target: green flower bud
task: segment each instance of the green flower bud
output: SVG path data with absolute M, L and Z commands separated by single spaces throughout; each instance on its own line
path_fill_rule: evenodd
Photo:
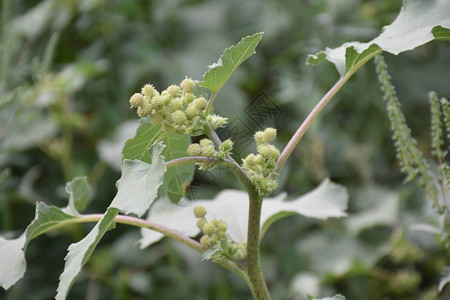
M 197 225 L 198 228 L 202 231 L 203 231 L 204 226 L 207 222 L 205 218 L 202 218 L 198 220 L 196 225 Z
M 195 81 L 190 78 L 188 78 L 186 77 L 181 83 L 180 85 L 183 90 L 188 93 L 192 92 L 195 87 Z
M 257 131 L 254 135 L 254 139 L 257 144 L 261 144 L 265 143 L 265 141 L 264 136 L 262 131 Z
M 142 87 L 141 92 L 143 95 L 148 97 L 151 98 L 157 95 L 158 93 L 154 87 L 150 84 L 147 84 Z
M 272 142 L 276 137 L 276 129 L 272 128 L 266 128 L 263 132 L 263 138 L 266 143 L 268 142 Z
M 206 215 L 207 211 L 206 210 L 203 206 L 199 205 L 196 205 L 194 208 L 194 214 L 196 218 L 202 218 Z
M 171 114 L 171 120 L 174 124 L 178 125 L 182 125 L 187 120 L 186 116 L 184 112 L 180 110 L 177 110 Z
M 163 96 L 161 94 L 160 96 L 156 96 L 152 98 L 152 102 L 151 103 L 154 108 L 157 109 L 161 108 L 165 103 L 165 100 Z
M 181 95 L 181 91 L 179 86 L 175 85 L 170 85 L 172 86 L 169 86 L 166 90 L 171 97 L 174 98 L 179 97 Z
M 246 242 L 242 242 L 237 245 L 236 246 L 234 251 L 234 255 L 239 259 L 244 260 L 246 257 L 247 253 Z
M 250 169 L 256 166 L 257 164 L 257 156 L 254 154 L 249 154 L 245 159 L 244 157 L 243 164 L 244 168 L 248 168 Z
M 207 102 L 205 98 L 204 97 L 200 97 L 196 99 L 193 102 L 195 106 L 195 107 L 198 111 L 202 111 L 206 108 L 207 104 Z
M 150 119 L 153 125 L 157 125 L 162 123 L 164 119 L 162 115 L 158 114 L 151 114 L 150 117 Z
M 275 146 L 267 144 L 262 144 L 264 145 L 259 145 L 257 148 L 262 157 L 269 160 L 276 160 L 280 156 L 280 152 L 279 151 Z
M 215 114 L 211 115 L 209 115 L 207 116 L 207 120 L 213 128 L 214 129 L 216 129 L 223 126 L 227 123 L 228 119 L 229 118 L 226 118 L 219 116 Z
M 170 105 L 173 111 L 180 110 L 183 108 L 183 102 L 181 98 L 176 98 L 171 100 Z
M 191 104 L 189 104 L 185 111 L 186 112 L 186 116 L 190 119 L 192 119 L 199 115 L 201 113 L 195 108 L 195 104 L 194 106 L 192 102 Z
M 214 234 L 216 230 L 216 228 L 211 222 L 207 222 L 209 223 L 204 224 L 203 229 L 203 231 L 205 234 L 210 236 Z
M 211 239 L 206 235 L 205 235 L 200 239 L 200 243 L 202 247 L 207 249 L 211 247 L 212 243 L 211 244 Z
M 176 134 L 180 135 L 184 135 L 186 131 L 186 127 L 184 126 L 178 126 L 175 130 Z
M 194 94 L 189 92 L 190 93 L 186 92 L 185 92 L 183 96 L 184 102 L 188 104 L 190 103 L 196 98 Z
M 202 150 L 201 146 L 197 143 L 194 143 L 190 145 L 189 146 L 187 150 L 187 151 L 190 156 L 200 156 L 202 154 Z
M 144 97 L 143 95 L 139 93 L 136 93 L 132 95 L 129 101 L 131 105 L 131 107 L 137 107 L 141 106 L 142 103 L 144 99 Z
M 229 153 L 231 150 L 233 146 L 233 142 L 229 139 L 225 140 L 219 147 L 219 151 Z
M 201 139 L 199 143 L 200 147 L 212 146 L 213 144 L 214 143 L 210 140 L 206 138 L 202 139 Z
M 210 145 L 209 146 L 203 147 L 202 148 L 202 155 L 206 157 L 210 157 L 211 158 L 215 156 L 216 152 L 214 146 Z
M 228 227 L 226 222 L 222 220 L 219 220 L 219 222 L 217 226 L 217 230 L 223 233 L 225 233 L 227 231 Z
M 137 109 L 137 115 L 141 118 L 146 116 L 143 111 L 142 107 L 140 105 Z

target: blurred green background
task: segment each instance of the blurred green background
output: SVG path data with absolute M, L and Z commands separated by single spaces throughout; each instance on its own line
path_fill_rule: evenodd
M 67 200 L 63 185 L 75 176 L 87 176 L 95 192 L 87 212 L 103 212 L 116 193 L 115 182 L 120 176 L 120 152 L 123 141 L 133 136 L 138 121 L 134 111 L 129 109 L 128 98 L 145 83 L 152 83 L 159 91 L 187 76 L 200 80 L 208 65 L 216 61 L 224 49 L 238 42 L 241 37 L 260 31 L 266 32 L 255 55 L 241 66 L 219 94 L 215 104 L 215 111 L 230 119 L 244 137 L 250 139 L 252 131 L 269 126 L 278 128 L 278 146 L 282 148 L 311 109 L 339 77 L 331 63 L 315 67 L 305 66 L 306 55 L 353 40 L 369 41 L 396 17 L 402 1 L 378 0 L 235 0 L 223 1 L 179 0 L 153 1 L 83 0 L 3 1 L 1 41 L 6 44 L 2 51 L 0 77 L 0 229 L 2 234 L 13 237 L 21 233 L 33 218 L 37 200 L 63 207 Z M 306 293 L 318 297 L 342 293 L 348 300 L 403 299 L 419 300 L 448 299 L 445 291 L 438 297 L 437 289 L 440 273 L 449 262 L 450 254 L 434 235 L 410 228 L 421 223 L 436 224 L 437 219 L 421 191 L 413 184 L 406 184 L 396 161 L 389 125 L 373 64 L 369 63 L 358 72 L 328 106 L 294 152 L 280 178 L 280 189 L 295 197 L 309 191 L 327 177 L 347 187 L 351 196 L 348 218 L 323 222 L 300 217 L 290 217 L 278 222 L 269 230 L 262 243 L 262 263 L 273 299 L 306 299 Z M 67 299 L 250 299 L 251 295 L 241 279 L 216 265 L 200 261 L 200 257 L 172 241 L 164 240 L 142 251 L 138 249 L 139 230 L 119 225 L 117 229 L 107 234 L 78 278 Z M 440 97 L 450 98 L 450 43 L 434 42 L 399 56 L 385 55 L 405 114 L 420 149 L 429 157 L 430 150 L 428 90 L 435 90 Z M 0 291 L 1 299 L 50 299 L 54 297 L 68 245 L 82 238 L 92 225 L 70 227 L 38 238 L 27 249 L 28 268 L 24 278 L 8 291 Z M 223 188 L 240 188 L 238 183 L 225 172 L 197 172 L 194 180 L 195 198 L 209 198 Z M 272 117 L 254 120 L 248 110 L 262 99 L 273 104 L 277 111 Z M 244 143 L 235 151 L 243 156 L 255 149 Z

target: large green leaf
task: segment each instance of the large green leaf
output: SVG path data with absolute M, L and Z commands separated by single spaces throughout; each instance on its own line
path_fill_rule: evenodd
M 360 62 L 371 57 L 377 52 L 381 50 L 389 52 L 396 55 L 402 52 L 413 49 L 431 41 L 435 38 L 441 40 L 448 40 L 450 35 L 450 1 L 446 0 L 405 0 L 402 8 L 399 14 L 392 24 L 384 27 L 383 31 L 379 36 L 367 43 L 354 42 L 346 43 L 339 47 L 334 49 L 328 48 L 324 51 L 320 52 L 315 55 L 310 55 L 307 61 L 308 64 L 317 64 L 326 60 L 333 62 L 341 75 L 351 71 Z
M 272 198 L 265 198 L 263 204 L 261 217 L 262 229 L 262 234 L 264 234 L 270 225 L 276 221 L 284 217 L 298 214 L 318 219 L 337 218 L 346 216 L 345 211 L 347 207 L 348 195 L 345 188 L 326 179 L 319 187 L 300 197 L 290 200 L 286 200 L 286 194 L 281 194 Z M 234 241 L 239 242 L 246 240 L 248 221 L 248 195 L 245 191 L 235 190 L 224 190 L 218 194 L 213 200 L 197 200 L 196 204 L 204 206 L 207 211 L 207 219 L 223 219 L 228 225 L 228 233 Z M 199 229 L 195 226 L 196 219 L 193 213 L 193 207 L 181 207 L 171 203 L 166 199 L 158 199 L 151 208 L 147 219 L 189 236 L 194 236 L 199 233 Z M 162 238 L 161 234 L 150 231 L 142 228 L 142 238 L 140 242 L 142 248 L 148 246 Z
M 127 159 L 140 160 L 147 163 L 151 162 L 148 150 L 153 142 L 158 138 L 158 134 L 162 126 L 156 126 L 152 125 L 148 118 L 143 118 L 139 121 L 141 123 L 134 137 L 126 142 L 122 152 L 123 154 L 123 159 Z M 161 196 L 168 197 L 172 202 L 177 203 L 185 194 L 185 188 L 192 180 L 195 169 L 194 164 L 184 164 L 169 168 L 164 176 L 164 180 L 159 192 Z M 187 149 L 190 143 L 190 138 L 186 135 L 179 135 L 174 132 L 171 133 L 162 140 L 166 146 L 162 153 L 166 161 L 187 156 Z
M 162 180 L 166 169 L 163 156 L 161 155 L 164 145 L 160 142 L 150 146 L 151 164 L 138 160 L 124 160 L 122 167 L 122 175 L 117 184 L 118 191 L 110 206 L 118 209 L 122 212 L 128 214 L 132 213 L 140 217 L 147 211 L 157 195 L 158 189 L 162 183 Z
M 134 137 L 126 142 L 124 146 L 122 151 L 123 159 L 138 160 L 148 163 L 152 162 L 148 151 L 150 147 L 158 138 L 161 132 L 161 125 L 154 126 L 150 121 L 149 118 L 141 118 L 139 126 Z
M 169 198 L 171 202 L 176 203 L 185 195 L 186 187 L 192 181 L 195 168 L 194 164 L 181 164 L 168 168 L 165 174 L 163 183 L 159 191 L 159 195 Z M 174 133 L 168 136 L 164 141 L 165 147 L 162 153 L 166 161 L 169 161 L 178 158 L 187 156 L 187 149 L 190 143 L 190 138 L 186 135 L 178 135 Z
M 107 231 L 115 227 L 115 218 L 119 212 L 119 210 L 115 208 L 109 207 L 100 221 L 95 226 L 88 235 L 78 242 L 70 245 L 68 249 L 68 253 L 65 259 L 66 263 L 65 264 L 64 270 L 60 277 L 60 280 L 57 291 L 56 300 L 61 300 L 65 299 L 76 277 L 81 270 L 82 267 L 89 259 L 96 246 Z
M 25 250 L 29 242 L 36 237 L 57 227 L 67 222 L 72 221 L 78 217 L 67 214 L 57 207 L 52 206 L 48 206 L 43 203 L 38 203 L 36 209 L 35 218 L 27 228 L 25 232 L 19 237 L 15 239 L 9 240 L 0 237 L 0 286 L 7 289 L 21 278 L 23 277 L 26 269 Z
M 77 214 L 85 209 L 89 198 L 90 189 L 86 177 L 75 177 L 73 180 L 67 183 L 65 189 L 69 196 L 69 203 L 66 209 L 69 213 L 73 214 Z
M 255 53 L 255 49 L 262 37 L 263 33 L 258 33 L 245 37 L 236 45 L 226 49 L 218 61 L 219 62 L 213 64 L 208 67 L 208 71 L 203 75 L 203 81 L 198 84 L 201 86 L 207 88 L 216 94 L 230 77 L 234 70 L 244 61 Z

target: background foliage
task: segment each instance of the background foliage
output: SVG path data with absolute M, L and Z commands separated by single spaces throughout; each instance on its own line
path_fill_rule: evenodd
M 215 100 L 215 109 L 233 122 L 245 141 L 255 129 L 274 125 L 279 131 L 278 146 L 283 146 L 313 106 L 339 77 L 331 64 L 315 67 L 305 67 L 306 55 L 353 40 L 370 40 L 380 32 L 382 26 L 391 22 L 400 9 L 401 1 L 326 0 L 206 1 L 127 1 L 83 0 L 3 1 L 1 39 L 8 42 L 2 50 L 0 98 L 0 231 L 17 237 L 33 217 L 36 201 L 63 206 L 67 201 L 63 186 L 75 176 L 87 176 L 93 191 L 89 212 L 103 212 L 116 193 L 115 182 L 119 179 L 120 151 L 124 141 L 132 137 L 139 123 L 128 103 L 128 97 L 149 81 L 161 90 L 173 83 L 178 83 L 187 75 L 200 80 L 208 64 L 215 62 L 224 49 L 249 34 L 264 31 L 265 35 L 254 56 L 239 68 Z M 262 246 L 263 266 L 274 299 L 306 299 L 306 292 L 317 297 L 341 293 L 349 299 L 436 299 L 440 273 L 450 257 L 433 234 L 411 229 L 414 224 L 437 222 L 429 204 L 417 187 L 404 181 L 395 158 L 387 116 L 372 64 L 367 64 L 341 91 L 304 138 L 281 175 L 279 189 L 298 196 L 310 190 L 327 177 L 348 187 L 351 197 L 348 219 L 319 221 L 293 216 L 277 223 L 265 235 Z M 73 287 L 68 299 L 184 299 L 245 299 L 250 297 L 247 287 L 234 275 L 208 262 L 198 263 L 199 256 L 167 239 L 142 251 L 136 243 L 139 230 L 118 225 L 118 229 L 105 237 Z M 411 52 L 386 57 L 407 121 L 426 157 L 430 157 L 428 90 L 435 90 L 440 97 L 450 98 L 448 75 L 450 48 L 448 43 L 434 42 Z M 25 277 L 7 292 L 0 291 L 0 297 L 25 300 L 31 293 L 35 299 L 51 299 L 54 295 L 68 245 L 84 236 L 90 226 L 81 225 L 63 229 L 61 233 L 39 237 L 27 250 L 28 269 Z M 240 186 L 227 173 L 219 171 L 197 172 L 189 194 L 194 200 L 213 197 L 220 189 Z M 254 113 L 254 105 L 261 99 L 275 103 L 275 113 L 269 118 Z M 243 156 L 254 150 L 254 146 L 237 142 L 237 152 Z M 179 205 L 192 205 L 192 200 Z

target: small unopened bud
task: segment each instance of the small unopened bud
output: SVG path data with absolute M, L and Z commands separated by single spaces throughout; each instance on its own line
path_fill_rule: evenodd
M 200 243 L 202 247 L 207 249 L 210 248 L 212 243 L 211 242 L 210 238 L 206 235 L 205 235 L 200 239 Z
M 192 92 L 195 87 L 195 81 L 190 78 L 188 78 L 186 77 L 181 83 L 180 85 L 183 90 L 188 93 Z
M 194 106 L 192 103 L 187 106 L 185 113 L 186 111 L 186 116 L 190 119 L 192 119 L 199 115 L 201 113 L 195 108 L 195 104 Z
M 193 102 L 195 106 L 196 109 L 200 111 L 202 111 L 206 108 L 207 104 L 207 102 L 205 98 L 204 97 L 200 97 L 196 99 Z
M 160 108 L 165 104 L 165 100 L 163 96 L 156 96 L 152 98 L 152 105 L 155 109 L 159 109 Z
M 214 225 L 210 222 L 206 223 L 203 227 L 203 232 L 207 235 L 211 235 L 215 233 L 216 229 Z
M 263 138 L 266 143 L 268 142 L 272 142 L 276 137 L 276 129 L 272 128 L 266 128 L 263 132 Z
M 150 119 L 153 125 L 157 125 L 163 122 L 164 119 L 162 115 L 158 114 L 151 114 L 150 117 Z
M 225 140 L 219 147 L 219 151 L 227 153 L 230 152 L 233 146 L 233 142 L 229 139 Z
M 206 138 L 200 140 L 199 144 L 202 148 L 208 146 L 212 146 L 213 144 L 214 143 L 210 140 Z
M 207 211 L 206 210 L 203 206 L 199 205 L 196 205 L 194 208 L 194 214 L 196 218 L 202 218 L 206 215 Z
M 220 220 L 217 226 L 218 231 L 219 231 L 223 233 L 225 233 L 227 231 L 228 227 L 226 222 L 222 220 Z
M 213 129 L 216 129 L 223 126 L 227 123 L 228 119 L 217 115 L 215 114 L 211 115 L 208 115 L 207 118 L 208 123 L 210 124 Z
M 156 95 L 158 94 L 158 93 L 154 87 L 150 84 L 147 84 L 142 87 L 141 92 L 144 96 L 151 98 Z
M 190 145 L 189 146 L 187 150 L 187 151 L 190 156 L 198 156 L 202 154 L 202 150 L 201 146 L 197 143 L 194 143 Z
M 205 147 L 202 147 L 202 155 L 206 157 L 214 157 L 216 153 L 214 146 L 210 145 L 209 145 Z
M 179 86 L 175 85 L 170 85 L 172 86 L 169 86 L 166 90 L 171 97 L 175 98 L 180 96 L 181 95 L 181 91 Z
M 257 165 L 257 156 L 254 154 L 249 154 L 245 159 L 244 157 L 243 163 L 244 167 L 252 168 L 253 167 Z
M 260 145 L 257 147 L 258 151 L 264 159 L 275 160 L 280 156 L 280 152 L 279 151 L 275 146 L 267 144 L 263 145 Z
M 177 110 L 171 114 L 171 119 L 173 123 L 177 125 L 181 125 L 187 120 L 186 116 L 184 112 L 180 110 Z
M 196 225 L 197 225 L 198 228 L 202 231 L 203 231 L 204 226 L 207 222 L 205 218 L 200 219 L 198 220 Z
M 129 101 L 131 106 L 133 107 L 137 107 L 141 106 L 142 103 L 144 99 L 144 97 L 143 95 L 139 93 L 136 93 L 132 95 Z
M 265 143 L 265 141 L 264 136 L 262 131 L 257 131 L 254 135 L 254 139 L 257 144 L 261 144 Z
M 183 98 L 185 102 L 186 103 L 190 103 L 195 99 L 195 95 L 194 94 L 189 92 L 185 92 Z
M 180 110 L 183 108 L 183 102 L 181 98 L 176 98 L 171 100 L 170 105 L 173 111 Z

